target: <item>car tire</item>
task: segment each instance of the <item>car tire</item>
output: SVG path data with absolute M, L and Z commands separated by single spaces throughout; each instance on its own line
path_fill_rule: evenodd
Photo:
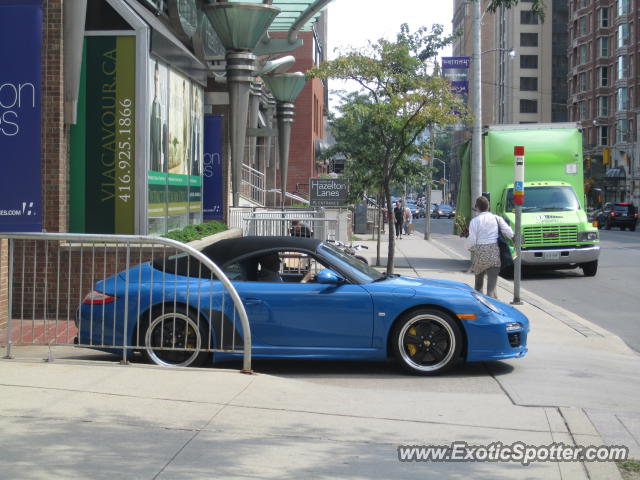
M 636 231 L 636 225 L 633 225 L 629 227 L 629 230 L 632 231 Z
M 580 265 L 583 271 L 584 276 L 590 277 L 596 275 L 598 267 L 598 260 L 588 262 Z
M 448 369 L 459 359 L 463 343 L 460 328 L 454 319 L 444 312 L 434 309 L 425 308 L 413 311 L 403 316 L 395 325 L 392 336 L 393 350 L 395 357 L 402 368 L 409 373 L 417 375 L 434 375 L 442 373 Z
M 606 231 L 607 230 L 611 230 L 611 226 L 610 222 L 607 222 L 605 226 Z
M 209 329 L 204 320 L 193 313 L 182 307 L 165 306 L 165 310 L 156 307 L 152 312 L 150 320 L 145 321 L 142 348 L 143 355 L 151 362 L 163 366 L 172 366 L 181 367 L 202 365 L 211 355 L 205 351 L 209 344 Z M 188 350 L 180 349 L 186 345 Z

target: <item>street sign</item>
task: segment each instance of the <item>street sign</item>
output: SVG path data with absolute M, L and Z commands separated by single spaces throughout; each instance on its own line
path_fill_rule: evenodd
M 319 178 L 310 178 L 310 205 L 322 207 L 331 206 L 345 206 L 347 203 L 348 189 L 348 182 L 344 180 Z

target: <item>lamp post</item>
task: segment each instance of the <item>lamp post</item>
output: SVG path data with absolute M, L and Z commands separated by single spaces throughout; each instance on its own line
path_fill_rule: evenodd
M 265 83 L 271 91 L 277 102 L 277 106 L 278 140 L 280 167 L 281 197 L 281 206 L 284 208 L 286 193 L 288 170 L 288 165 L 291 131 L 294 115 L 294 105 L 293 103 L 306 83 L 306 78 L 304 74 L 300 72 L 293 73 L 283 73 L 266 75 L 262 76 Z
M 481 98 L 482 94 L 481 87 L 481 57 L 483 53 L 487 53 L 491 51 L 503 51 L 507 49 L 498 48 L 482 52 L 481 47 L 481 27 L 482 15 L 481 0 L 473 0 L 473 27 L 472 31 L 473 43 L 473 53 L 472 57 L 473 71 L 473 81 L 472 86 L 473 98 L 472 109 L 473 113 L 472 136 L 472 149 L 470 174 L 471 208 L 473 208 L 475 201 L 482 193 L 483 178 L 482 173 L 482 103 Z
M 473 0 L 473 53 L 472 57 L 473 69 L 473 81 L 472 85 L 473 99 L 472 109 L 473 113 L 472 136 L 472 149 L 470 177 L 471 208 L 473 212 L 473 207 L 476 200 L 482 193 L 482 127 L 481 76 L 481 22 L 482 18 L 481 9 L 481 0 Z
M 243 160 L 247 128 L 247 123 L 251 85 L 255 78 L 255 66 L 256 56 L 253 52 L 258 42 L 281 10 L 264 4 L 226 3 L 213 3 L 204 6 L 205 12 L 226 50 L 226 65 L 230 110 L 232 191 L 234 208 L 239 206 L 241 171 Z

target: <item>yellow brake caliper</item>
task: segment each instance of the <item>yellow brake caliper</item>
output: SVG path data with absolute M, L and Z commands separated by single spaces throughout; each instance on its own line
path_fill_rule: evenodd
M 408 352 L 410 356 L 414 356 L 417 351 L 417 347 L 413 344 L 408 344 L 407 347 Z M 407 331 L 411 335 L 417 335 L 417 332 L 414 326 Z

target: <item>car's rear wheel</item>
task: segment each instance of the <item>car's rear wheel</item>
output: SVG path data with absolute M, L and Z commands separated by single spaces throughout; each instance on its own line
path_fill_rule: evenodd
M 606 231 L 607 230 L 611 230 L 611 223 L 609 222 L 607 222 L 605 226 Z
M 208 356 L 208 352 L 202 351 L 207 348 L 209 343 L 208 329 L 203 319 L 198 320 L 197 316 L 183 308 L 177 307 L 170 310 L 155 309 L 151 319 L 148 323 L 145 330 L 143 355 L 154 364 L 165 366 L 177 366 L 184 367 L 192 365 L 197 366 L 202 364 Z
M 598 260 L 588 262 L 580 265 L 582 269 L 585 276 L 595 276 L 597 272 L 598 266 Z
M 635 231 L 636 229 L 636 225 L 633 225 L 629 227 L 630 232 L 631 231 Z
M 394 328 L 393 339 L 393 348 L 396 358 L 403 369 L 410 373 L 420 375 L 433 375 L 441 373 L 450 368 L 459 357 L 462 346 L 462 337 L 459 326 L 449 315 L 434 309 L 422 309 L 412 312 L 401 319 Z

